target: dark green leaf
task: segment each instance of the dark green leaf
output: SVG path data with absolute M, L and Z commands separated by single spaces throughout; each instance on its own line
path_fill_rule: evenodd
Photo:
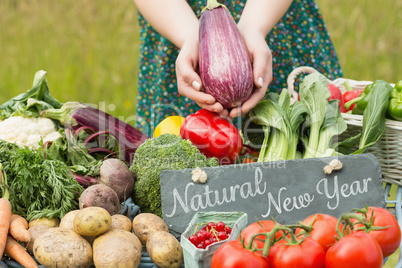
M 371 97 L 368 102 L 366 109 L 364 110 L 363 117 L 362 135 L 359 144 L 359 149 L 353 154 L 358 154 L 362 153 L 369 147 L 376 143 L 381 137 L 385 129 L 385 117 L 389 102 L 389 97 L 392 86 L 388 83 L 384 81 L 377 81 L 373 83 L 373 87 L 371 93 Z
M 335 144 L 334 147 L 340 153 L 346 155 L 353 154 L 356 150 L 356 146 L 357 148 L 360 140 L 361 134 L 362 133 L 360 133 L 356 135 L 348 138 Z

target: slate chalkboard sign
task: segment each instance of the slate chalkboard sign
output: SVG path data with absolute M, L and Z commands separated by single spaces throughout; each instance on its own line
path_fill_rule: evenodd
M 181 234 L 186 228 L 196 212 L 205 211 L 242 211 L 248 214 L 249 223 L 273 217 L 282 224 L 293 224 L 312 214 L 319 213 L 326 213 L 337 217 L 353 208 L 363 208 L 365 203 L 369 206 L 378 206 L 385 207 L 381 169 L 377 158 L 371 154 L 360 154 L 335 157 L 343 163 L 343 168 L 328 175 L 324 173 L 323 169 L 334 157 L 317 158 L 259 163 L 254 163 L 203 168 L 208 176 L 207 182 L 203 184 L 192 182 L 192 169 L 174 171 L 170 170 L 160 172 L 162 207 L 163 218 L 173 233 Z

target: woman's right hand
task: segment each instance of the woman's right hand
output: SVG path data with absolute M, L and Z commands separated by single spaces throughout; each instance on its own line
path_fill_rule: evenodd
M 200 78 L 197 73 L 198 59 L 198 39 L 194 39 L 185 41 L 180 51 L 176 60 L 176 72 L 178 92 L 182 95 L 194 101 L 202 108 L 218 113 L 223 117 L 227 117 L 229 113 L 219 102 L 217 102 L 213 96 L 202 91 L 202 83 Z

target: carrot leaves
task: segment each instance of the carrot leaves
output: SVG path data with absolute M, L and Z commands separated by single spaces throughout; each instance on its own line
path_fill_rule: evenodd
M 79 196 L 83 189 L 77 182 L 65 163 L 61 161 L 47 159 L 43 151 L 39 150 L 35 151 L 28 148 L 22 148 L 16 145 L 0 140 L 0 160 L 7 175 L 8 188 L 13 212 L 25 217 L 29 220 L 45 217 L 52 218 L 57 217 L 61 218 L 68 212 L 72 210 L 77 209 L 78 205 L 77 201 Z

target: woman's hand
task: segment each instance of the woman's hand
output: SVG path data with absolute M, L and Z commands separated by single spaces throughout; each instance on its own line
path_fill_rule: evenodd
M 265 38 L 274 26 L 283 16 L 291 4 L 293 0 L 283 0 L 279 1 L 275 0 L 248 0 L 238 23 L 238 28 L 244 39 L 247 47 L 249 51 L 253 67 L 253 72 L 255 88 L 253 93 L 249 100 L 244 103 L 240 109 L 231 111 L 231 117 L 233 117 L 235 113 L 244 114 L 250 110 L 264 97 L 269 84 L 272 80 L 272 54 L 265 40 Z
M 182 95 L 187 97 L 193 100 L 202 108 L 218 113 L 222 116 L 226 117 L 229 113 L 221 104 L 217 102 L 213 96 L 202 91 L 202 83 L 200 78 L 196 71 L 198 64 L 198 39 L 186 41 L 183 45 L 176 60 L 176 72 L 178 92 Z
M 243 32 L 239 29 L 244 39 L 249 52 L 253 68 L 254 90 L 251 96 L 241 107 L 232 109 L 229 115 L 232 118 L 243 115 L 249 111 L 256 106 L 259 101 L 263 99 L 267 90 L 268 86 L 272 80 L 272 55 L 263 35 L 259 32 L 248 29 Z
M 220 116 L 234 118 L 243 115 L 253 108 L 265 95 L 268 86 L 272 79 L 272 59 L 271 52 L 265 41 L 264 37 L 255 32 L 247 31 L 247 35 L 243 35 L 250 55 L 253 66 L 254 85 L 255 83 L 254 91 L 250 98 L 240 108 L 234 108 L 229 111 L 222 106 L 213 96 L 202 91 L 202 82 L 197 72 L 198 60 L 198 40 L 188 40 L 183 45 L 176 60 L 176 71 L 178 92 L 182 95 L 194 100 L 200 107 L 220 114 Z
M 229 110 L 225 109 L 213 96 L 202 91 L 202 82 L 197 72 L 198 60 L 198 39 L 187 40 L 183 45 L 176 61 L 176 68 L 177 84 L 179 93 L 195 101 L 200 107 L 220 114 L 220 116 L 234 118 L 243 115 L 253 108 L 260 100 L 264 98 L 268 86 L 272 79 L 272 54 L 265 40 L 265 36 L 263 36 L 257 31 L 253 32 L 249 30 L 242 34 L 249 52 L 253 67 L 254 86 L 254 91 L 250 98 L 240 107 Z

